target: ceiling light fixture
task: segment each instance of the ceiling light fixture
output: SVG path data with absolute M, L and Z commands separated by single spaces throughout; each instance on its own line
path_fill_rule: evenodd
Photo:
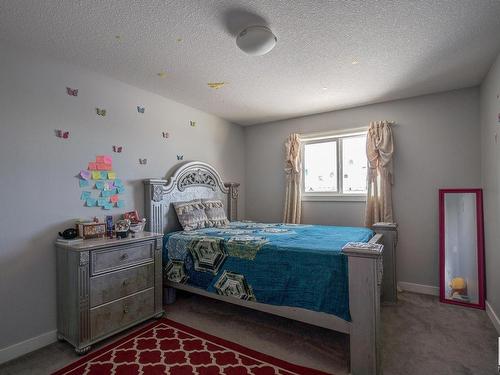
M 268 27 L 262 26 L 250 26 L 241 31 L 238 35 L 236 39 L 236 43 L 239 48 L 246 53 L 250 55 L 257 56 L 263 55 L 271 51 L 275 46 L 277 42 L 277 38 Z
M 358 62 L 360 61 L 354 60 L 352 61 L 352 65 L 356 65 L 360 63 Z

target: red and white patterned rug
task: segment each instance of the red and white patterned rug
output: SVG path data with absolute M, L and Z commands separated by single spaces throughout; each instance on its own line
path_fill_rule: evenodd
M 306 375 L 325 375 L 326 373 L 316 370 L 295 365 L 279 359 L 260 353 L 239 345 L 194 329 L 168 319 L 161 319 L 103 348 L 89 354 L 70 365 L 58 371 L 53 375 L 103 375 L 107 374 L 124 375 L 162 375 L 166 374 L 175 375 L 290 375 L 295 374 Z

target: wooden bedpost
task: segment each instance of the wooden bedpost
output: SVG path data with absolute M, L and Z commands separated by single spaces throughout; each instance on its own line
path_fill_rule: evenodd
M 227 182 L 223 184 L 229 191 L 227 199 L 227 216 L 230 221 L 238 221 L 238 206 L 239 188 L 240 184 L 233 182 Z
M 381 357 L 380 296 L 380 288 L 383 270 L 382 265 L 383 245 L 375 243 L 366 243 L 350 242 L 343 247 L 343 251 L 348 257 L 349 287 L 349 306 L 351 318 L 350 343 L 350 366 L 352 375 L 382 375 Z
M 376 234 L 383 234 L 382 241 L 384 246 L 383 263 L 384 274 L 383 277 L 381 295 L 382 302 L 388 304 L 393 304 L 397 303 L 397 286 L 396 263 L 396 248 L 398 236 L 397 227 L 396 223 L 380 222 L 373 224 L 372 228 Z
M 145 230 L 156 233 L 163 233 L 165 226 L 165 217 L 164 206 L 162 203 L 162 195 L 167 181 L 159 179 L 148 179 L 143 181 L 145 192 L 145 204 L 144 209 L 147 220 Z

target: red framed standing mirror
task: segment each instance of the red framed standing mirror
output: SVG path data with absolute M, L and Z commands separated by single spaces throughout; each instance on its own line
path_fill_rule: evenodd
M 439 189 L 440 246 L 440 302 L 482 309 L 485 308 L 484 246 L 482 189 Z

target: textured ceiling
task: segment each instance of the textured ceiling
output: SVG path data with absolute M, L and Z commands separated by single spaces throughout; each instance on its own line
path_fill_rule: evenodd
M 214 114 L 239 124 L 247 125 L 388 100 L 471 86 L 480 83 L 500 49 L 500 0 L 333 1 L 265 0 L 260 1 L 208 0 L 99 1 L 53 0 L 0 0 L 0 41 L 26 48 L 38 50 L 45 54 L 92 69 L 131 84 Z M 258 57 L 247 56 L 236 47 L 234 35 L 245 27 L 253 24 L 269 25 L 278 38 L 277 46 L 269 54 Z M 207 82 L 228 82 L 217 90 L 208 87 Z M 166 72 L 166 78 L 159 78 L 158 72 Z

